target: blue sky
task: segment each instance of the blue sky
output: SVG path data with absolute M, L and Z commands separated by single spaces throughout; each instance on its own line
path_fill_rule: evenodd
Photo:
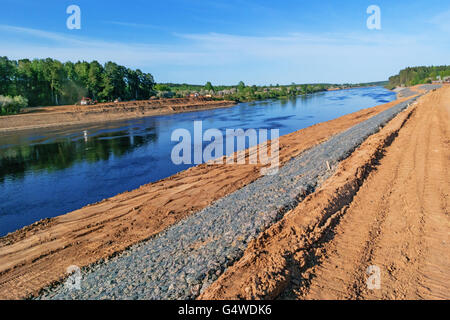
M 126 66 L 152 73 L 158 82 L 170 82 L 203 84 L 207 81 L 217 84 L 235 84 L 242 80 L 248 84 L 278 84 L 325 82 L 362 82 L 384 80 L 406 66 L 450 64 L 450 1 L 425 0 L 355 1 L 251 0 L 171 0 L 157 1 L 149 0 L 109 1 L 61 0 L 45 1 L 1 0 L 0 23 L 0 54 L 14 59 L 52 57 L 62 61 L 97 60 L 103 63 L 110 60 Z M 66 8 L 73 3 L 81 8 L 81 30 L 68 30 Z M 366 25 L 367 16 L 366 10 L 369 5 L 378 5 L 381 10 L 381 30 L 369 30 Z

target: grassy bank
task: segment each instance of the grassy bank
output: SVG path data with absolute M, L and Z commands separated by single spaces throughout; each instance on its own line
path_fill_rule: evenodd
M 204 85 L 176 84 L 171 83 L 159 84 L 155 86 L 155 90 L 157 90 L 159 95 L 166 97 L 183 97 L 191 95 L 208 96 L 214 99 L 221 99 L 230 100 L 238 102 L 245 102 L 272 99 L 287 99 L 292 97 L 331 90 L 355 88 L 378 85 L 385 85 L 387 82 L 379 82 L 352 84 L 333 84 L 329 83 L 309 84 L 298 84 L 292 83 L 289 85 L 269 85 L 265 86 L 247 85 L 241 81 L 237 85 L 231 86 L 222 86 L 224 85 L 213 86 L 209 81 Z

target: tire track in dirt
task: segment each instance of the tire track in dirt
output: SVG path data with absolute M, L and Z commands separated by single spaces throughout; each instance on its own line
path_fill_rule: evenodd
M 324 246 L 324 263 L 314 271 L 316 279 L 306 293 L 298 292 L 296 297 L 308 299 L 328 298 L 373 299 L 445 299 L 450 297 L 449 222 L 447 206 L 449 188 L 448 171 L 449 150 L 447 141 L 449 137 L 448 127 L 449 121 L 446 101 L 450 101 L 450 90 L 448 86 L 444 91 L 431 93 L 419 102 L 416 112 L 387 151 L 378 168 L 367 180 L 356 196 L 336 230 L 337 235 L 332 242 Z M 368 290 L 366 283 L 367 275 L 366 270 L 369 265 L 377 265 L 381 271 L 381 288 L 377 290 Z M 329 285 L 336 278 L 341 280 L 341 285 L 333 287 Z
M 371 137 L 347 159 L 342 162 L 336 174 L 278 223 L 269 229 L 249 245 L 242 259 L 224 273 L 200 298 L 205 299 L 268 298 L 291 299 L 411 299 L 450 298 L 449 232 L 450 228 L 448 210 L 449 186 L 448 166 L 450 158 L 449 111 L 450 87 L 446 86 L 421 98 L 418 103 L 401 114 L 377 134 Z M 366 271 L 369 265 L 379 266 L 381 273 L 381 290 L 368 290 L 366 282 L 368 275 Z

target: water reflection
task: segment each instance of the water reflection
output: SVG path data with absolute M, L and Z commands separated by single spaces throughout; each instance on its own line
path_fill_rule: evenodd
M 157 135 L 154 128 L 146 128 L 146 135 L 134 135 L 132 129 L 113 132 L 108 132 L 89 137 L 87 129 L 83 131 L 83 138 L 74 140 L 67 138 L 61 141 L 57 141 L 49 143 L 27 144 L 16 145 L 5 150 L 0 150 L 0 183 L 4 182 L 5 178 L 16 179 L 24 178 L 26 172 L 44 170 L 49 172 L 66 169 L 77 163 L 85 161 L 89 163 L 108 160 L 112 156 L 120 157 L 136 148 L 157 140 Z

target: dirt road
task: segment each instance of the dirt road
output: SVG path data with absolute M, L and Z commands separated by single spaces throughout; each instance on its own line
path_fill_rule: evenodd
M 365 183 L 351 204 L 337 228 L 335 238 L 322 247 L 324 261 L 315 271 L 315 277 L 309 289 L 299 293 L 298 288 L 292 288 L 299 298 L 314 299 L 328 298 L 437 299 L 450 299 L 450 226 L 449 207 L 450 121 L 450 86 L 442 94 L 432 93 L 421 101 L 411 119 L 388 149 L 377 170 Z M 366 277 L 365 270 L 370 265 L 380 266 L 381 273 L 381 288 L 377 290 L 368 290 L 365 281 Z
M 206 299 L 265 298 L 296 299 L 450 299 L 450 222 L 449 211 L 450 183 L 448 167 L 450 163 L 450 86 L 446 86 L 421 98 L 416 105 L 411 107 L 399 115 L 377 134 L 369 138 L 348 158 L 341 163 L 336 173 L 317 191 L 308 197 L 279 222 L 267 230 L 249 246 L 241 260 L 223 274 L 200 298 Z M 379 267 L 380 287 L 369 289 L 367 283 L 369 266 Z

